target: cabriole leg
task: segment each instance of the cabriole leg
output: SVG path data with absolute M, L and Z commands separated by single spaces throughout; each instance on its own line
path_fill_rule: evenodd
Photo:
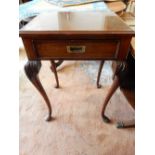
M 104 122 L 109 123 L 110 121 L 110 119 L 104 114 L 109 101 L 110 100 L 112 96 L 120 85 L 120 81 L 119 77 L 120 73 L 126 69 L 126 63 L 122 63 L 124 62 L 121 63 L 118 65 L 116 70 L 114 74 L 112 86 L 111 86 L 110 90 L 109 90 L 107 95 L 104 101 L 101 114 Z
M 29 61 L 25 64 L 24 69 L 26 74 L 28 78 L 40 93 L 44 99 L 46 104 L 48 108 L 48 114 L 46 118 L 46 121 L 50 121 L 52 118 L 52 108 L 50 102 L 44 89 L 41 83 L 38 75 L 41 67 L 41 62 L 39 61 Z

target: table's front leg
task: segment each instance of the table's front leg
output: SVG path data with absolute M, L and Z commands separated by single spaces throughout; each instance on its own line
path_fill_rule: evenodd
M 107 106 L 109 102 L 109 101 L 117 89 L 120 85 L 120 83 L 119 74 L 125 70 L 126 68 L 126 63 L 124 62 L 120 62 L 122 63 L 118 64 L 116 70 L 114 74 L 113 81 L 113 82 L 105 98 L 103 105 L 101 114 L 104 122 L 109 123 L 110 121 L 110 119 L 105 115 L 105 111 Z
M 44 99 L 46 104 L 48 108 L 48 114 L 46 118 L 46 121 L 50 121 L 52 118 L 52 108 L 50 102 L 46 93 L 41 83 L 38 75 L 41 67 L 41 62 L 39 61 L 29 61 L 25 64 L 24 69 L 26 74 L 28 78 L 37 89 L 40 93 Z

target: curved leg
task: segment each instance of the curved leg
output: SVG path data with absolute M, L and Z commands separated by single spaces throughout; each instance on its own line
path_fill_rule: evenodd
M 110 121 L 110 119 L 106 116 L 105 116 L 104 112 L 105 114 L 105 110 L 107 106 L 110 99 L 116 90 L 119 86 L 119 80 L 118 76 L 115 76 L 113 83 L 109 91 L 108 92 L 108 93 L 104 101 L 102 109 L 102 113 L 101 114 L 104 122 L 109 123 Z
M 52 112 L 52 108 L 50 102 L 44 89 L 42 85 L 38 76 L 38 74 L 40 70 L 41 66 L 41 62 L 39 61 L 29 61 L 25 64 L 24 69 L 26 74 L 28 78 L 37 89 L 40 93 L 44 99 L 46 104 L 48 108 L 48 115 L 46 119 L 46 121 L 50 121 L 52 118 L 51 116 Z
M 114 72 L 113 82 L 111 87 L 109 91 L 108 92 L 108 93 L 104 101 L 104 103 L 102 109 L 102 114 L 101 112 L 102 116 L 102 117 L 104 121 L 104 122 L 109 123 L 110 121 L 110 119 L 106 116 L 105 116 L 104 112 L 105 114 L 105 110 L 107 106 L 110 99 L 114 93 L 120 85 L 119 77 L 120 73 L 124 71 L 126 68 L 126 63 L 122 63 L 118 65 L 115 74 Z
M 54 60 L 51 60 L 51 69 L 53 72 L 55 76 L 56 81 L 56 85 L 55 88 L 59 88 L 59 82 L 56 68 L 56 64 L 55 64 Z M 61 63 L 62 63 L 62 62 L 61 61 Z
M 101 72 L 104 64 L 104 60 L 103 59 L 100 63 L 99 69 L 98 72 L 97 81 L 96 85 L 97 83 L 97 88 L 99 88 L 103 87 L 99 84 Z

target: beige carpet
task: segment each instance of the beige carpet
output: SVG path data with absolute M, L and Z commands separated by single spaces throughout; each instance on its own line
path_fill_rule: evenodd
M 112 119 L 112 124 L 106 124 L 102 121 L 101 112 L 102 103 L 110 85 L 103 84 L 102 89 L 97 89 L 95 84 L 91 78 L 85 71 L 82 66 L 80 61 L 65 62 L 58 72 L 61 88 L 57 89 L 54 88 L 55 82 L 54 77 L 49 68 L 49 62 L 44 62 L 40 73 L 40 77 L 44 87 L 45 88 L 51 102 L 53 109 L 53 115 L 56 119 L 51 122 L 44 121 L 44 117 L 47 113 L 47 109 L 43 99 L 26 77 L 22 69 L 25 59 L 20 59 L 20 86 L 19 90 L 20 96 L 19 100 L 20 104 L 19 110 L 20 114 L 20 155 L 134 155 L 135 147 L 134 145 L 135 141 L 135 133 L 134 128 L 126 129 L 117 129 L 114 124 L 119 120 L 128 120 L 134 118 L 134 112 L 121 92 L 118 90 L 112 98 L 107 108 L 106 114 Z

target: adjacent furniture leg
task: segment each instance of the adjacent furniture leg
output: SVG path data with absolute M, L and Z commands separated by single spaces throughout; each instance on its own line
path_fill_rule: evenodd
M 51 69 L 53 72 L 55 76 L 56 81 L 56 85 L 55 88 L 59 88 L 59 82 L 56 68 L 56 64 L 55 64 L 54 60 L 51 60 Z M 62 62 L 61 61 L 61 63 L 62 63 Z
M 41 62 L 39 61 L 29 61 L 25 64 L 24 69 L 26 74 L 28 78 L 37 89 L 40 93 L 44 99 L 46 104 L 48 108 L 48 116 L 46 117 L 46 121 L 50 121 L 52 118 L 52 108 L 50 102 L 44 89 L 42 85 L 38 76 L 41 66 Z
M 104 64 L 104 60 L 103 59 L 100 63 L 99 69 L 98 72 L 97 81 L 96 85 L 97 83 L 97 88 L 101 88 L 102 86 L 98 83 L 100 82 L 100 78 L 102 70 Z

